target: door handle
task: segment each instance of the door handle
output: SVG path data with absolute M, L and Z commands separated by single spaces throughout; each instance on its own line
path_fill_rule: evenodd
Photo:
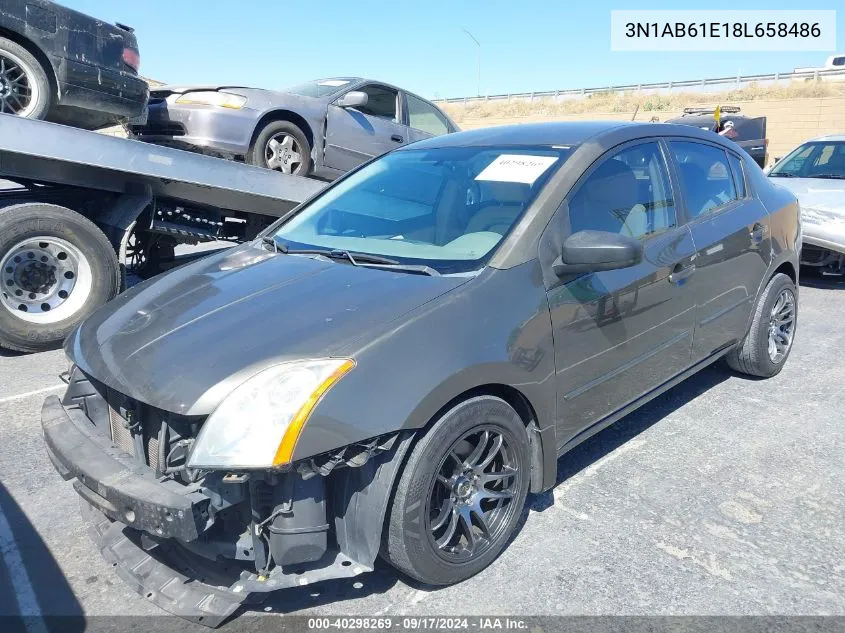
M 754 243 L 759 244 L 764 238 L 768 231 L 768 227 L 760 223 L 756 223 L 752 228 L 749 234 L 750 238 Z
M 399 143 L 403 143 L 404 141 L 403 137 L 395 134 L 390 137 L 392 141 Z
M 696 268 L 695 264 L 692 263 L 685 267 L 681 264 L 676 264 L 668 278 L 671 283 L 678 284 L 691 276 L 695 272 Z

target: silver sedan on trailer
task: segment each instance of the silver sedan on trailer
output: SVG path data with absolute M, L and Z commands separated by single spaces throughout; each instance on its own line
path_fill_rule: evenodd
M 311 81 L 280 91 L 232 86 L 163 86 L 151 91 L 147 123 L 130 127 L 131 133 L 138 139 L 235 159 L 290 174 L 317 177 L 332 180 L 372 158 L 408 143 L 460 130 L 456 124 L 434 104 L 410 92 L 381 82 L 351 76 Z

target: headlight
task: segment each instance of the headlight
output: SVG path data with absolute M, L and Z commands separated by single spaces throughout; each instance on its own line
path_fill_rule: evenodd
M 188 466 L 192 468 L 213 469 L 245 469 L 268 468 L 290 463 L 299 436 L 311 412 L 322 396 L 355 365 L 351 359 L 323 359 L 287 362 L 263 370 L 240 385 L 226 397 L 203 425 L 189 457 Z
M 213 91 L 195 91 L 183 94 L 176 99 L 176 104 L 207 105 L 235 109 L 240 109 L 247 103 L 247 99 L 241 96 L 229 93 Z

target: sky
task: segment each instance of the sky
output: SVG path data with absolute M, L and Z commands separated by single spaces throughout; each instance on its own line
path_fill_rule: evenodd
M 525 0 L 397 0 L 390 2 L 356 0 L 60 0 L 61 4 L 110 22 L 119 22 L 135 27 L 141 53 L 141 74 L 166 83 L 234 84 L 279 89 L 311 79 L 346 75 L 363 76 L 395 84 L 429 98 L 472 96 L 477 92 L 477 46 L 463 30 L 468 30 L 481 44 L 481 94 L 551 90 L 789 71 L 796 67 L 821 65 L 828 55 L 838 51 L 757 53 L 703 52 L 664 53 L 648 52 L 610 52 L 610 9 L 797 9 L 801 3 L 781 0 L 709 1 L 690 5 L 683 1 Z M 845 7 L 840 0 L 816 0 L 807 9 L 839 9 L 837 16 L 838 47 L 845 50 Z

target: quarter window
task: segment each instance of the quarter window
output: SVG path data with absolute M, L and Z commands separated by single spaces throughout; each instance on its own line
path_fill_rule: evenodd
M 658 143 L 645 143 L 622 150 L 600 164 L 580 186 L 570 201 L 569 212 L 572 233 L 583 230 L 598 230 L 622 234 L 637 238 L 642 238 L 662 232 L 676 225 L 676 213 L 665 163 Z
M 442 135 L 448 133 L 448 125 L 436 108 L 432 105 L 412 95 L 406 93 L 408 108 L 409 125 L 413 128 L 435 135 Z
M 728 156 L 733 172 L 739 198 L 746 198 L 746 185 L 744 171 L 742 161 L 736 156 L 729 153 Z
M 736 189 L 725 150 L 712 146 L 699 143 L 678 141 L 669 143 L 679 167 L 682 190 L 691 218 L 694 218 L 718 208 L 738 198 Z

